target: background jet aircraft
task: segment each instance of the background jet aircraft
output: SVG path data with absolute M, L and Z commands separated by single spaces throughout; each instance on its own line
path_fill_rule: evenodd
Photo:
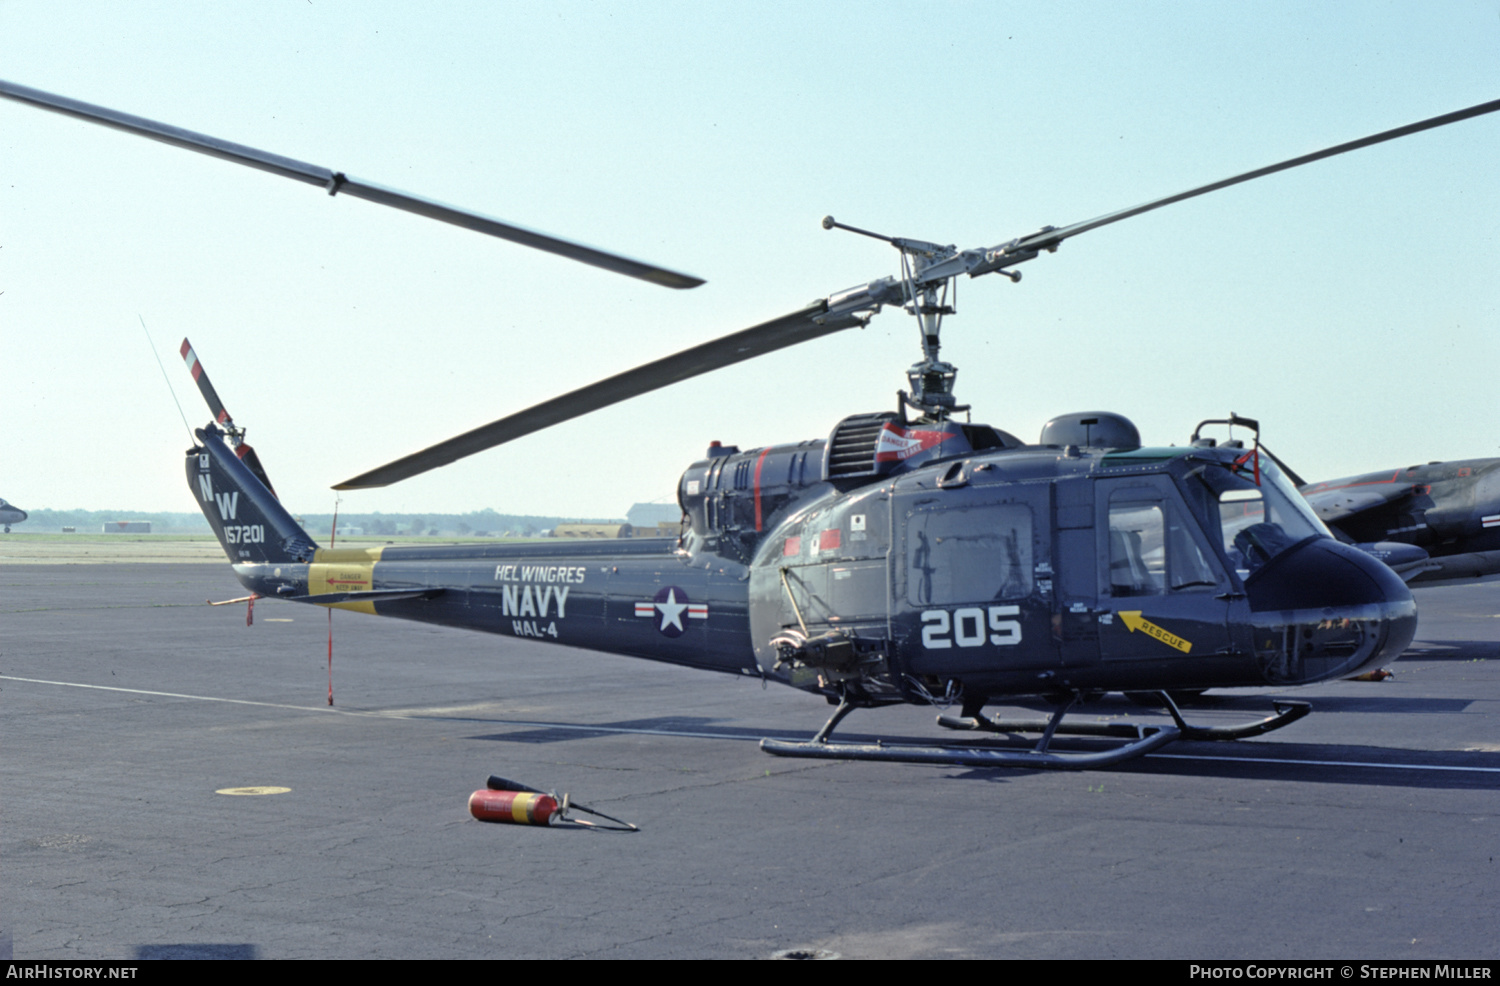
M 0 499 L 0 524 L 3 524 L 5 533 L 10 533 L 11 525 L 19 523 L 27 519 L 27 512 L 18 508 L 1 498 Z
M 1409 583 L 1463 583 L 1500 575 L 1500 457 L 1424 464 L 1327 481 L 1298 487 L 1319 516 L 1337 536 L 1383 559 Z

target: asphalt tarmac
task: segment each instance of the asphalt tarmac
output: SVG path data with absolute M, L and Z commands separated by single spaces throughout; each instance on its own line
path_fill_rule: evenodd
M 847 958 L 1496 959 L 1500 951 L 1500 584 L 1421 590 L 1418 643 L 1384 683 L 1335 682 L 1298 690 L 1212 694 L 1189 717 L 1214 724 L 1263 716 L 1271 693 L 1313 701 L 1314 714 L 1278 733 L 1232 744 L 1181 743 L 1121 768 L 1082 773 L 780 760 L 757 750 L 758 737 L 807 738 L 830 709 L 792 689 L 535 643 L 335 612 L 332 709 L 328 705 L 326 612 L 263 600 L 246 628 L 244 606 L 204 606 L 243 593 L 226 566 L 193 564 L 0 565 L 0 783 L 3 787 L 1 944 L 18 959 L 277 958 L 769 958 L 784 950 L 819 950 Z M 560 793 L 640 826 L 637 833 L 484 823 L 468 816 L 467 798 L 492 772 Z M 856 711 L 838 735 L 929 742 L 944 738 L 929 708 Z M 1088 717 L 1154 718 L 1115 695 L 1085 710 Z M 243 788 L 287 789 L 281 793 L 225 794 Z

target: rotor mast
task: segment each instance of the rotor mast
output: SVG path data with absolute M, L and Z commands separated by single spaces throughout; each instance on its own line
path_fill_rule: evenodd
M 959 251 L 955 245 L 943 245 L 902 237 L 891 237 L 837 222 L 831 215 L 822 220 L 823 229 L 841 229 L 885 241 L 901 252 L 901 273 L 899 282 L 888 279 L 865 286 L 865 296 L 877 305 L 896 303 L 896 289 L 905 311 L 917 318 L 923 359 L 909 368 L 906 374 L 912 391 L 898 391 L 902 404 L 919 412 L 921 422 L 941 422 L 957 412 L 969 411 L 969 405 L 959 405 L 953 391 L 957 367 L 940 359 L 942 319 L 957 312 L 949 297 L 956 303 L 956 277 L 961 274 L 976 276 L 999 269 L 990 250 Z M 999 270 L 1014 282 L 1020 281 L 1020 272 Z M 831 310 L 835 299 L 829 298 Z

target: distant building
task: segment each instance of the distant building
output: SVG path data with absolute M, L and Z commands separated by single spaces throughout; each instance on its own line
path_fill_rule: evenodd
M 570 524 L 559 524 L 553 531 L 553 536 L 561 538 L 629 538 L 633 536 L 633 529 L 631 524 L 603 523 L 574 523 Z
M 627 513 L 627 522 L 636 528 L 654 528 L 664 524 L 670 524 L 673 528 L 671 536 L 676 536 L 683 510 L 676 504 L 639 503 L 632 506 Z M 635 536 L 645 536 L 638 529 Z
M 151 521 L 108 521 L 103 523 L 102 528 L 103 533 L 151 533 Z

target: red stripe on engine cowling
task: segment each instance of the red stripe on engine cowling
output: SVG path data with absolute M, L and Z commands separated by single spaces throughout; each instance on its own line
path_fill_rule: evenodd
M 756 462 L 754 480 L 755 524 L 755 530 L 758 532 L 762 530 L 761 477 L 763 463 L 769 451 L 769 447 L 762 450 Z

